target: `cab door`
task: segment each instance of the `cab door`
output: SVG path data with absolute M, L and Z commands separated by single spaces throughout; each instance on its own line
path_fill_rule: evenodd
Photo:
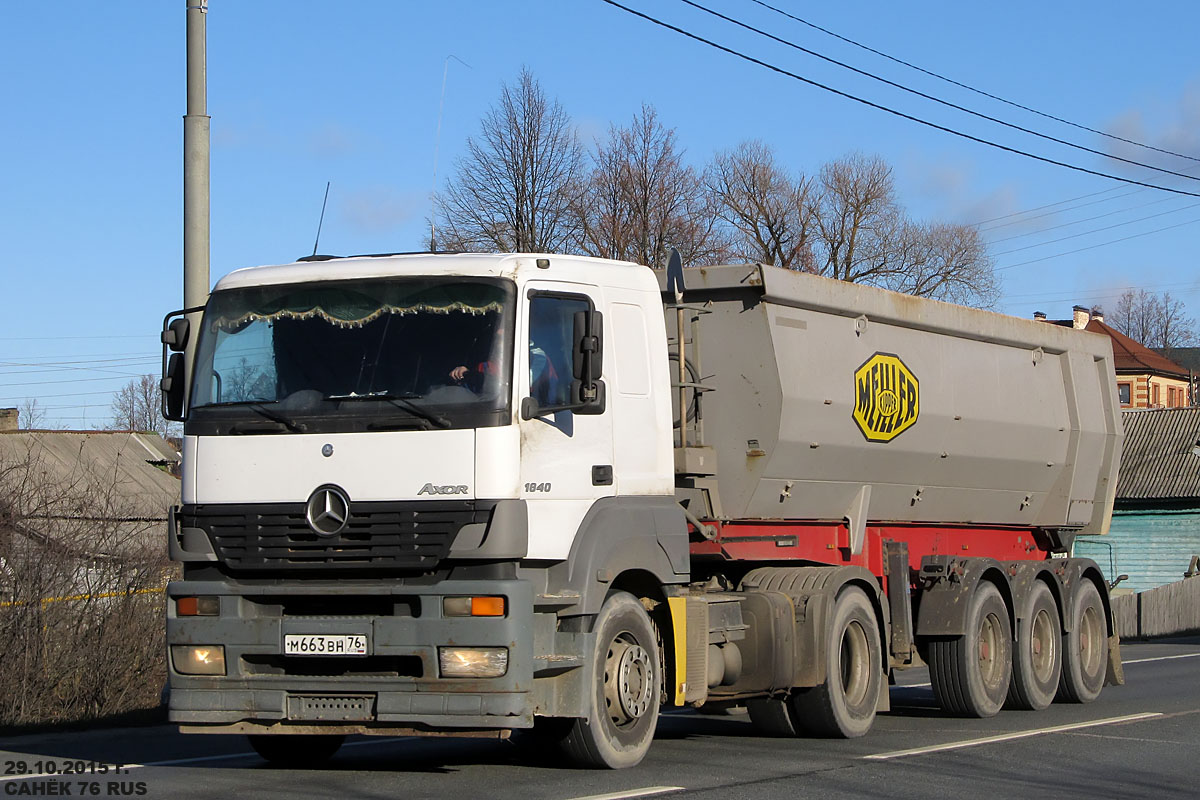
M 569 410 L 545 413 L 532 419 L 521 419 L 520 496 L 526 501 L 529 515 L 529 558 L 561 560 L 567 558 L 579 524 L 597 499 L 614 495 L 612 413 L 607 407 L 601 414 L 579 414 Z M 574 313 L 600 309 L 602 298 L 598 288 L 573 284 L 539 281 L 528 284 L 524 299 L 525 313 L 517 343 L 517 381 L 521 399 L 532 397 L 540 408 L 569 404 L 573 375 Z

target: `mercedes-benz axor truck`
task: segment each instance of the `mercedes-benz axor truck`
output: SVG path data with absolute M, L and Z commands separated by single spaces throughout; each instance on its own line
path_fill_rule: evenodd
M 234 271 L 219 281 L 204 306 L 167 316 L 164 333 L 164 413 L 184 423 L 182 501 L 170 514 L 169 550 L 183 574 L 168 586 L 169 718 L 187 732 L 248 734 L 257 751 L 272 761 L 309 764 L 334 754 L 346 734 L 510 736 L 560 744 L 576 762 L 605 768 L 636 765 L 651 744 L 660 708 L 746 708 L 758 729 L 771 735 L 861 736 L 888 705 L 891 671 L 928 664 L 934 694 L 946 713 L 976 717 L 1094 699 L 1120 673 L 1106 581 L 1094 562 L 1070 556 L 1074 536 L 1107 532 L 1121 439 L 1111 344 L 1098 335 L 760 265 L 654 270 L 636 264 L 553 254 L 417 254 L 330 258 Z

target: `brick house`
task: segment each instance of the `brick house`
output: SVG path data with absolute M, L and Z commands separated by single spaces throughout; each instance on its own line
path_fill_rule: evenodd
M 1126 409 L 1181 408 L 1194 404 L 1189 395 L 1191 376 L 1189 370 L 1117 331 L 1105 323 L 1102 315 L 1082 306 L 1074 306 L 1072 320 L 1047 320 L 1045 314 L 1037 311 L 1033 318 L 1053 324 L 1091 331 L 1109 336 L 1112 342 L 1118 391 L 1121 407 Z

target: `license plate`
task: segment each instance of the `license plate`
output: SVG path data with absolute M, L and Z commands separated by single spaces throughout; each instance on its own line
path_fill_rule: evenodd
M 367 656 L 367 635 L 284 635 L 284 655 L 347 656 Z

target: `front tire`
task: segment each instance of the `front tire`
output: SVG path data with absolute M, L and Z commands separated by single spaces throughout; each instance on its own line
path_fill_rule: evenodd
M 883 685 L 881 646 L 878 625 L 871 602 L 861 589 L 850 587 L 838 595 L 825 641 L 826 680 L 821 685 L 793 693 L 789 700 L 793 723 L 799 730 L 811 735 L 832 738 L 856 738 L 865 735 L 873 725 L 881 691 L 886 691 Z
M 995 585 L 985 581 L 977 586 L 970 600 L 965 635 L 931 641 L 929 645 L 929 662 L 931 681 L 935 696 L 943 710 L 955 715 L 981 718 L 994 716 L 1002 708 L 1008 692 L 1012 667 L 1011 644 L 1011 626 L 1007 606 Z
M 292 768 L 319 766 L 330 758 L 340 749 L 345 737 L 340 735 L 287 735 L 251 734 L 246 737 L 253 749 L 263 758 L 274 765 Z
M 1103 687 L 1107 668 L 1108 648 L 1107 628 L 1104 609 L 1099 592 L 1094 584 L 1085 578 L 1080 580 L 1075 589 L 1075 595 L 1072 607 L 1072 624 L 1069 631 L 1063 635 L 1063 659 L 1062 674 L 1059 686 L 1058 699 L 1073 703 L 1087 703 L 1097 699 Z
M 589 696 L 587 718 L 574 720 L 562 744 L 567 755 L 579 766 L 615 769 L 635 766 L 643 759 L 653 739 L 659 711 L 661 675 L 657 637 L 649 616 L 639 600 L 627 592 L 616 592 L 606 600 L 595 622 L 596 648 L 593 657 L 595 684 Z

